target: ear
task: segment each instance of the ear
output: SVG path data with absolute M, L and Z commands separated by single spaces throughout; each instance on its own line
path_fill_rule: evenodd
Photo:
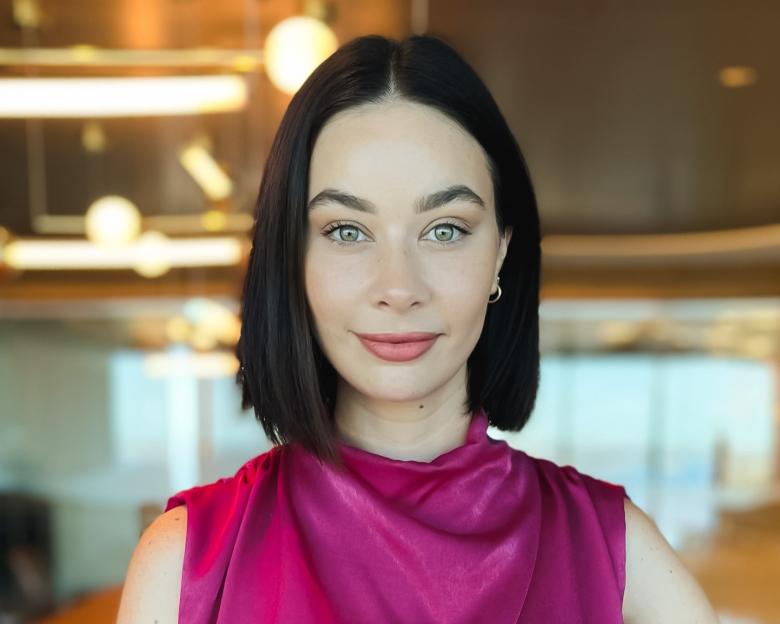
M 508 245 L 511 239 L 513 227 L 511 226 L 506 226 L 504 232 L 503 236 L 500 237 L 499 246 L 499 251 L 498 255 L 495 274 L 498 275 L 507 252 Z

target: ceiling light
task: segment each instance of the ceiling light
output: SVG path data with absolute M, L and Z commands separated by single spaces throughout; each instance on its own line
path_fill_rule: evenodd
M 268 34 L 264 46 L 264 61 L 266 73 L 273 84 L 282 91 L 289 94 L 295 93 L 316 67 L 334 52 L 338 46 L 338 41 L 332 30 L 322 21 L 309 16 L 295 16 L 279 22 Z
M 137 252 L 134 259 L 132 267 L 136 272 L 145 277 L 151 278 L 158 277 L 166 273 L 170 270 L 171 266 L 169 259 L 165 251 L 166 247 L 170 241 L 166 235 L 157 231 L 146 231 L 139 239 L 137 243 Z
M 105 48 L 81 44 L 69 46 L 48 48 L 42 47 L 0 48 L 0 65 L 26 67 L 129 67 L 135 69 L 141 67 L 180 68 L 199 68 L 210 67 L 232 70 L 240 72 L 253 71 L 262 64 L 263 58 L 262 50 L 244 48 L 236 49 L 201 47 L 170 49 L 147 49 Z
M 208 151 L 202 145 L 194 144 L 181 150 L 179 156 L 179 160 L 182 165 L 202 189 L 209 199 L 213 201 L 219 201 L 225 199 L 231 195 L 233 188 L 232 182 Z
M 183 115 L 233 111 L 243 109 L 247 100 L 247 88 L 243 78 L 235 75 L 209 75 L 205 76 L 123 77 L 91 78 L 0 78 L 0 117 L 13 118 L 48 117 L 60 118 Z
M 729 66 L 721 69 L 719 73 L 719 81 L 722 86 L 729 88 L 736 88 L 748 86 L 756 82 L 757 76 L 755 69 L 747 66 Z
M 104 247 L 85 240 L 15 239 L 6 245 L 4 251 L 5 262 L 11 267 L 20 270 L 94 270 L 139 269 L 151 272 L 163 265 L 171 267 L 228 266 L 237 265 L 241 259 L 245 242 L 236 237 L 202 237 L 169 239 L 156 232 L 147 232 L 133 243 L 119 247 Z M 157 257 L 153 259 L 143 256 L 153 252 Z
M 141 229 L 141 216 L 136 206 L 126 198 L 116 195 L 110 195 L 99 198 L 88 209 L 85 216 L 85 229 L 87 238 L 96 244 L 109 246 L 126 245 L 137 238 Z

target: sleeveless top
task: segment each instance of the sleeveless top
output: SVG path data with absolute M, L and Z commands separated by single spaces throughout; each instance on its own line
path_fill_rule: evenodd
M 472 414 L 465 443 L 427 462 L 389 458 L 338 442 L 346 470 L 337 470 L 294 443 L 276 446 L 244 463 L 233 476 L 178 492 L 169 498 L 164 511 L 186 504 L 188 513 L 178 621 L 183 624 L 303 623 L 425 623 L 622 624 L 622 603 L 625 585 L 625 488 L 528 454 L 487 435 L 488 418 L 483 409 Z

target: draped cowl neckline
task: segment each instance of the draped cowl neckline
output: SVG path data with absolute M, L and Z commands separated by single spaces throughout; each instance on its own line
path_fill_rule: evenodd
M 621 609 L 625 578 L 624 488 L 526 453 L 487 435 L 488 415 L 481 409 L 471 414 L 465 442 L 427 462 L 389 458 L 338 441 L 344 468 L 325 463 L 296 443 L 278 445 L 244 463 L 234 476 L 178 492 L 169 498 L 165 511 L 183 503 L 188 507 L 187 536 L 182 575 L 179 622 L 190 624 L 309 624 L 337 624 L 357 622 L 433 624 L 623 624 Z
M 488 417 L 482 409 L 471 414 L 465 442 L 428 462 L 390 458 L 338 441 L 345 468 L 344 472 L 322 464 L 313 456 L 292 445 L 289 478 L 286 482 L 295 526 L 305 538 L 305 549 L 323 591 L 324 604 L 338 604 L 339 613 L 349 612 L 348 621 L 449 622 L 509 622 L 520 613 L 534 570 L 539 543 L 540 513 L 538 484 L 529 478 L 526 454 L 515 452 L 502 440 L 494 440 L 487 435 Z

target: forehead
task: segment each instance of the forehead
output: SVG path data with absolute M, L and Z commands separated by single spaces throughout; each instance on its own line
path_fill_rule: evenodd
M 406 101 L 365 105 L 343 111 L 328 120 L 316 140 L 311 158 L 309 176 L 309 199 L 325 187 L 335 187 L 381 201 L 386 193 L 415 195 L 452 184 L 466 184 L 492 203 L 491 182 L 485 152 L 474 138 L 444 114 L 429 106 Z

